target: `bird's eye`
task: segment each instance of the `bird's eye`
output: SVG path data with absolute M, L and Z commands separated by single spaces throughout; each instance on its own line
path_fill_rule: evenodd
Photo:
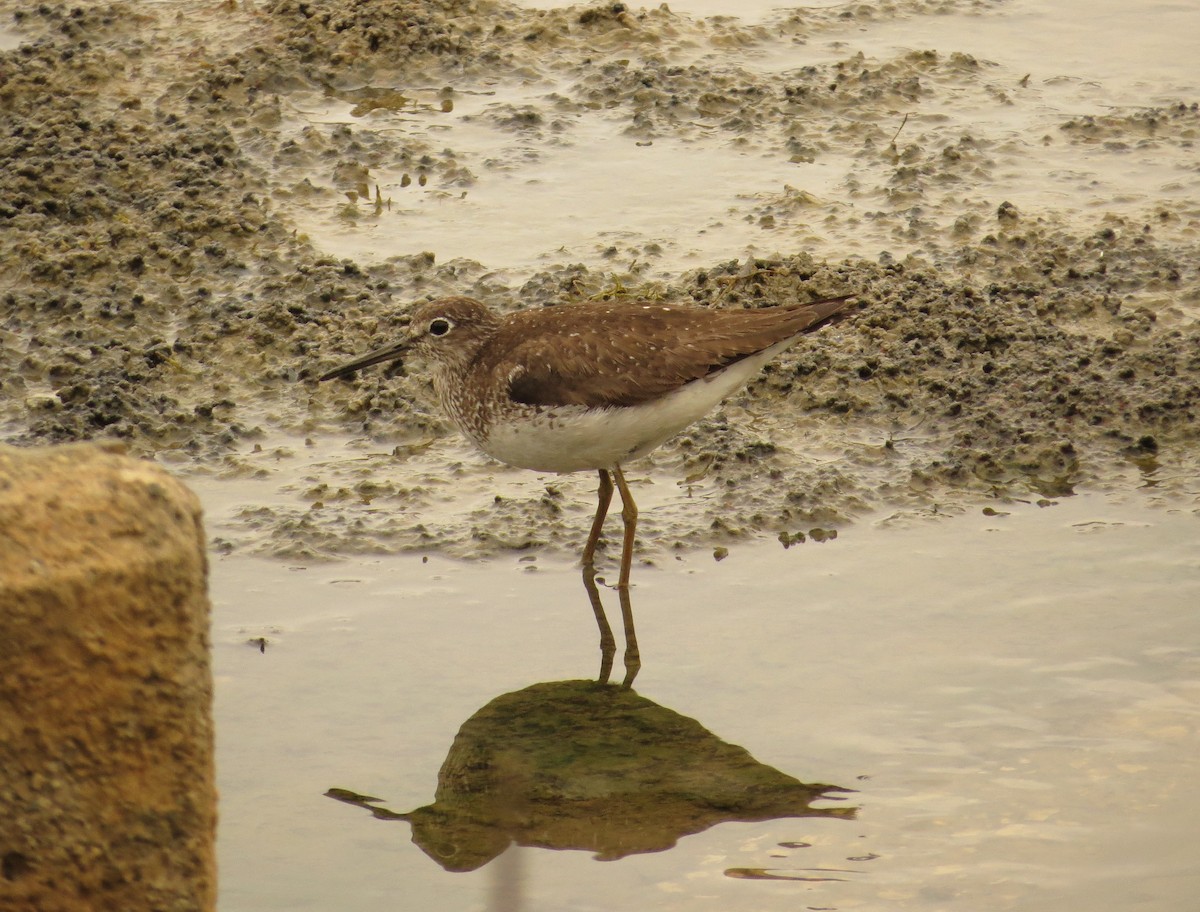
M 430 322 L 428 330 L 429 334 L 436 337 L 445 336 L 451 329 L 453 324 L 448 319 L 442 318 L 436 318 Z

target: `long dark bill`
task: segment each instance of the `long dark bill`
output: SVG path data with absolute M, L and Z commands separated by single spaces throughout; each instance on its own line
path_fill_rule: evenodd
M 361 369 L 383 362 L 402 358 L 408 348 L 408 343 L 404 342 L 381 348 L 335 368 L 320 376 L 317 380 L 322 381 L 347 377 Z

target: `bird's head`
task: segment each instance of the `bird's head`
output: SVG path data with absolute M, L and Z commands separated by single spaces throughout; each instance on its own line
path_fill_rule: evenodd
M 447 297 L 423 304 L 414 311 L 399 340 L 332 369 L 319 377 L 321 381 L 348 377 L 363 368 L 383 362 L 402 359 L 410 355 L 424 358 L 444 366 L 464 366 L 472 361 L 499 323 L 498 318 L 480 302 L 466 297 Z

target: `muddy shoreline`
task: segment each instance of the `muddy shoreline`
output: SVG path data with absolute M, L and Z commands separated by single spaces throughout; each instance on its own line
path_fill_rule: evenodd
M 997 175 L 1022 156 L 1020 142 L 984 131 L 951 139 L 897 112 L 962 103 L 1020 106 L 1023 85 L 994 83 L 995 65 L 949 48 L 800 66 L 774 78 L 741 67 L 705 65 L 705 54 L 791 42 L 801 48 L 852 15 L 866 22 L 952 11 L 1002 16 L 1004 3 L 870 4 L 793 14 L 761 26 L 604 5 L 535 12 L 500 3 L 278 2 L 257 5 L 0 3 L 0 15 L 20 44 L 0 55 L 0 182 L 0 413 L 4 441 L 21 445 L 112 437 L 182 473 L 238 479 L 257 476 L 286 494 L 236 512 L 220 535 L 224 548 L 315 558 L 362 551 L 434 550 L 463 556 L 534 549 L 569 553 L 585 527 L 587 504 L 569 502 L 593 482 L 545 479 L 541 496 L 497 488 L 496 467 L 463 457 L 420 372 L 371 372 L 352 384 L 316 385 L 312 379 L 341 358 L 382 343 L 415 301 L 454 292 L 512 308 L 629 295 L 739 308 L 856 291 L 863 313 L 799 346 L 730 403 L 658 452 L 641 471 L 700 485 L 708 496 L 646 514 L 646 552 L 843 526 L 880 508 L 915 517 L 1067 496 L 1083 488 L 1125 492 L 1164 506 L 1197 509 L 1200 390 L 1200 210 L 1176 196 L 1045 211 L 993 197 Z M 451 117 L 465 94 L 508 83 L 547 86 L 532 102 L 495 100 L 481 118 L 497 135 L 548 150 L 594 110 L 616 119 L 632 143 L 711 136 L 792 162 L 853 161 L 842 200 L 816 201 L 796 188 L 760 196 L 740 215 L 779 230 L 781 254 L 730 257 L 682 269 L 663 237 L 629 238 L 587 262 L 559 262 L 525 274 L 417 248 L 368 262 L 327 255 L 300 228 L 315 209 L 350 221 L 399 218 L 399 191 L 377 189 L 382 171 L 411 175 L 406 188 L 455 198 L 511 167 L 438 145 L 385 119 L 390 115 Z M 1137 109 L 1077 112 L 1043 140 L 1066 154 L 1158 156 L 1173 167 L 1194 153 L 1200 118 L 1194 98 Z M 356 105 L 362 122 L 297 124 L 296 100 L 321 97 Z M 786 243 L 790 229 L 859 240 L 842 258 Z M 348 440 L 347 455 L 312 456 L 309 441 Z M 1179 165 L 1185 188 L 1198 177 Z

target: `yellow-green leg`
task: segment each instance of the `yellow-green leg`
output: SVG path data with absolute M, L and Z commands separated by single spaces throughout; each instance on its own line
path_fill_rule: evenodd
M 620 466 L 614 466 L 612 472 L 622 499 L 622 516 L 624 523 L 624 535 L 618 589 L 627 589 L 629 585 L 632 560 L 638 513 L 637 508 Z
M 589 536 L 583 552 L 582 561 L 583 567 L 594 567 L 594 555 L 611 501 L 613 492 L 613 485 L 609 472 L 602 469 L 599 472 L 598 504 Z

